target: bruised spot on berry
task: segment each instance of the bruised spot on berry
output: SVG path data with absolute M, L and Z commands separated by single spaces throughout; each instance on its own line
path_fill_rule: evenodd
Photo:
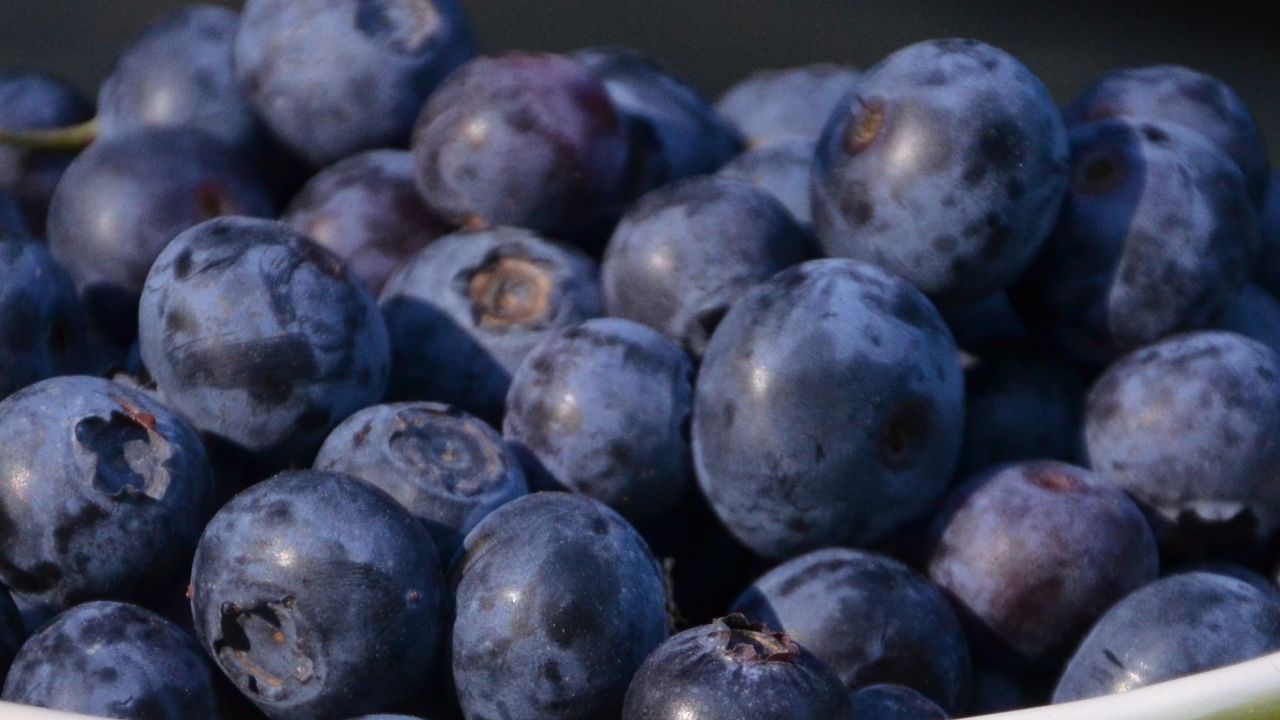
M 859 107 L 854 111 L 852 120 L 849 126 L 844 139 L 844 146 L 849 155 L 856 155 L 864 151 L 871 146 L 882 133 L 885 122 L 886 108 L 883 100 L 875 99 L 869 101 L 858 98 Z

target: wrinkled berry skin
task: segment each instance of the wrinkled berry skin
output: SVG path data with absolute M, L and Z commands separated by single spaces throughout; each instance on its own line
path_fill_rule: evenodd
M 693 440 L 697 479 L 716 513 L 734 535 L 759 554 L 782 559 L 827 545 L 871 543 L 925 514 L 944 491 L 957 461 L 962 432 L 964 391 L 957 349 L 937 311 L 918 290 L 874 267 L 851 260 L 814 260 L 780 273 L 743 296 L 727 314 L 708 346 L 696 383 Z
M 626 184 L 628 149 L 626 128 L 603 84 L 581 64 L 557 55 L 512 53 L 500 56 L 476 58 L 451 75 L 429 99 L 416 125 L 412 148 L 417 166 L 417 184 L 428 206 L 449 222 L 470 227 L 518 226 L 545 233 L 567 234 L 593 224 L 603 205 L 612 205 Z
M 796 140 L 764 147 L 744 153 L 723 166 L 718 174 L 723 177 L 746 181 L 774 196 L 783 204 L 806 232 L 812 233 L 811 193 L 810 188 L 815 145 L 812 141 Z
M 959 621 L 940 590 L 905 566 L 889 558 L 851 549 L 830 548 L 803 555 L 775 568 L 753 583 L 736 601 L 730 611 L 784 632 L 829 665 L 849 691 L 885 682 L 909 686 L 955 711 L 967 706 L 971 668 L 969 647 Z
M 1015 58 L 995 48 L 971 40 L 939 40 L 912 45 L 889 56 L 861 78 L 854 93 L 833 116 L 818 144 L 813 183 L 814 224 L 820 244 L 829 255 L 849 257 L 875 263 L 911 282 L 932 297 L 949 304 L 975 301 L 1009 286 L 1030 263 L 1052 227 L 1067 186 L 1067 136 L 1058 109 L 1041 81 Z
M 1280 298 L 1280 175 L 1273 175 L 1269 187 L 1265 203 L 1260 216 L 1261 253 L 1255 274 L 1255 282 Z
M 188 128 L 142 130 L 96 142 L 72 162 L 54 194 L 49 215 L 49 246 L 56 259 L 66 268 L 83 296 L 92 327 L 115 345 L 127 348 L 136 338 L 138 301 L 150 268 L 167 244 L 179 233 L 206 220 L 223 215 L 271 216 L 273 211 L 269 195 L 249 164 L 230 147 L 204 132 Z
M 226 144 L 247 151 L 268 143 L 267 131 L 238 88 L 232 66 L 232 48 L 239 24 L 239 14 L 227 8 L 204 4 L 194 4 L 177 9 L 153 22 L 139 39 L 123 53 L 97 95 L 101 137 L 110 137 L 149 127 L 188 126 L 204 130 Z
M 145 394 L 103 379 L 68 375 L 32 385 L 0 402 L 0 467 L 0 581 L 7 585 L 29 618 L 37 620 L 88 599 L 135 599 L 181 577 L 205 522 L 214 510 L 214 488 L 209 462 L 197 435 L 186 421 Z
M 855 68 L 823 63 L 784 69 L 759 71 L 738 82 L 723 94 L 716 104 L 717 111 L 740 130 L 751 150 L 799 140 L 813 144 L 820 137 L 828 119 L 857 84 L 860 74 Z
M 732 616 L 680 633 L 663 644 L 644 662 L 628 690 L 621 720 L 732 720 L 750 717 L 754 720 L 836 720 L 851 717 L 848 696 L 838 677 L 820 660 L 788 636 L 748 622 L 742 616 Z
M 514 501 L 493 512 L 469 534 L 452 570 L 457 609 L 452 638 L 452 670 L 465 719 L 544 720 L 617 717 L 628 685 L 643 661 L 668 635 L 667 599 L 663 572 L 641 537 L 616 513 L 592 499 L 565 493 L 537 493 Z
M 783 205 L 769 194 L 741 181 L 711 176 L 692 178 L 651 192 L 639 201 L 622 219 L 608 245 L 602 266 L 602 283 L 609 314 L 643 323 L 681 342 L 692 355 L 701 356 L 715 328 L 731 305 L 753 285 L 812 256 L 807 238 Z
M 315 471 L 285 472 L 244 491 L 216 514 L 201 539 L 191 572 L 191 607 L 201 644 L 238 688 L 274 720 L 352 716 L 402 703 L 432 683 L 445 627 L 443 617 L 448 593 L 434 545 L 424 527 L 385 492 L 347 475 Z
M 64 612 L 33 636 L 20 650 L 4 686 L 3 701 L 97 716 L 141 720 L 215 720 L 219 717 L 212 674 L 206 660 L 194 640 L 177 626 L 146 609 L 124 603 L 100 601 L 83 604 Z
M 21 615 L 4 587 L 0 585 L 0 683 L 2 683 L 13 659 L 26 638 L 27 634 Z
M 856 719 L 866 718 L 870 720 L 948 720 L 949 716 L 941 707 L 924 695 L 908 687 L 889 684 L 868 687 L 853 693 L 850 697 L 853 713 L 852 717 Z
M 390 358 L 386 329 L 372 298 L 335 257 L 283 223 L 243 218 L 225 218 L 204 223 L 178 236 L 165 248 L 148 278 L 139 313 L 141 357 L 163 393 L 197 428 L 230 441 L 269 462 L 287 464 L 314 452 L 330 429 L 353 412 L 381 400 L 388 379 Z
M 1206 141 L 1177 126 L 1114 119 L 1076 128 L 1071 135 L 1071 188 L 1059 220 L 1042 253 L 1010 294 L 1015 306 L 1031 326 L 1082 361 L 1098 365 L 1175 332 L 1206 326 L 1246 281 L 1259 247 L 1257 221 L 1238 168 Z
M 1280 604 L 1263 592 L 1235 578 L 1205 573 L 1189 573 L 1166 578 L 1137 591 L 1110 609 L 1092 629 L 1068 664 L 1053 694 L 1054 704 L 1123 692 L 1252 659 L 1280 649 Z
M 1163 541 L 1189 549 L 1211 549 L 1217 541 L 1233 541 L 1240 536 L 1265 538 L 1280 525 L 1280 498 L 1274 490 L 1280 482 L 1280 357 L 1261 344 L 1233 333 L 1199 332 L 1176 336 L 1131 354 L 1110 368 L 1097 382 L 1088 395 L 1085 418 L 1085 442 L 1090 465 L 1107 480 L 1132 495 L 1155 515 Z
M 1087 390 L 1086 378 L 1073 367 L 1049 353 L 1029 347 L 1007 349 L 983 358 L 966 370 L 966 407 L 963 445 L 958 473 L 965 478 L 1003 463 L 1028 460 L 1057 460 L 1076 464 L 1083 458 L 1082 435 L 1084 398 Z
M 375 295 L 380 292 L 391 274 L 411 256 L 450 228 L 423 204 L 413 179 L 413 159 L 406 151 L 375 150 L 350 157 L 318 173 L 296 195 L 282 219 L 341 258 Z
M 381 488 L 419 519 L 431 534 L 443 562 L 447 564 L 467 533 L 493 510 L 529 492 L 526 478 L 518 458 L 496 431 L 482 421 L 442 404 L 420 402 L 378 405 L 356 412 L 332 431 L 316 457 L 315 469 L 348 474 Z
M 548 242 L 525 230 L 502 228 L 487 231 L 458 233 L 441 238 L 408 260 L 388 281 L 379 300 L 391 338 L 393 365 L 390 396 L 398 400 L 429 400 L 449 404 L 497 425 L 500 421 L 512 375 L 529 351 L 554 331 L 604 314 L 597 266 L 590 258 L 568 247 Z
M 1051 666 L 1062 657 L 1110 605 L 1158 577 L 1158 555 L 1155 539 L 1138 506 L 1118 489 L 1088 470 L 1050 460 L 1003 465 L 958 487 L 935 522 L 932 550 L 928 562 L 929 577 L 955 600 L 969 626 L 975 652 L 989 659 L 1013 663 L 1012 667 Z
M 691 86 L 662 69 L 655 61 L 632 49 L 620 47 L 596 47 L 576 51 L 571 57 L 582 64 L 603 83 L 606 91 L 627 125 L 632 139 L 632 164 L 642 164 L 640 183 L 643 189 L 651 189 L 686 177 L 712 173 L 741 151 L 742 140 L 736 129 L 724 120 Z
M 1117 70 L 1106 74 L 1075 99 L 1062 113 L 1069 128 L 1118 117 L 1183 126 L 1208 139 L 1235 163 L 1242 172 L 1249 195 L 1257 206 L 1261 206 L 1268 187 L 1270 171 L 1267 151 L 1256 122 L 1245 103 L 1227 84 L 1207 74 L 1177 65 L 1158 65 Z
M 526 357 L 513 377 L 503 427 L 504 435 L 536 471 L 542 486 L 557 486 L 601 501 L 641 528 L 664 517 L 683 497 L 694 482 L 687 431 L 692 409 L 694 365 L 673 341 L 642 325 L 617 318 L 600 318 L 561 331 L 545 340 Z
M 1236 333 L 1257 341 L 1265 345 L 1273 351 L 1280 354 L 1280 298 L 1249 282 L 1243 287 L 1233 300 L 1229 301 L 1221 314 L 1213 325 L 1214 329 Z
M 455 0 L 251 0 L 246 3 L 234 47 L 234 67 L 239 86 L 278 139 L 317 168 L 326 166 L 358 152 L 383 147 L 405 147 L 421 106 L 443 78 L 474 55 L 469 26 L 461 5 Z
M 72 126 L 91 119 L 93 113 L 92 106 L 69 84 L 39 72 L 0 72 L 0 128 L 7 130 L 46 130 Z M 59 181 L 73 157 L 72 153 L 27 150 L 0 145 L 0 190 L 11 193 L 20 206 L 30 230 L 39 237 L 45 237 L 46 217 L 50 200 Z
M 39 380 L 79 371 L 85 360 L 84 336 L 85 326 L 84 312 L 71 280 L 42 243 L 14 240 L 0 241 L 0 399 Z

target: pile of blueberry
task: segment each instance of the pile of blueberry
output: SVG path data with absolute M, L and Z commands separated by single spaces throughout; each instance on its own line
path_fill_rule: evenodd
M 825 65 L 750 75 L 714 105 L 644 56 L 623 48 L 478 56 L 457 0 L 249 0 L 243 12 L 195 4 L 159 20 L 120 57 L 93 108 L 66 85 L 36 73 L 0 74 L 0 578 L 0 673 L 4 700 L 118 718 L 340 720 L 379 713 L 472 720 L 926 720 L 1112 694 L 1280 650 L 1280 199 L 1256 125 L 1238 95 L 1217 79 L 1174 65 L 1111 72 L 1062 110 L 1020 61 L 981 42 L 950 39 L 910 45 L 865 72 Z

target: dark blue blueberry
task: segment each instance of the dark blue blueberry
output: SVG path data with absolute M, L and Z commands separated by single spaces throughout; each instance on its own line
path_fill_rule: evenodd
M 0 399 L 26 386 L 49 377 L 81 371 L 85 360 L 85 324 L 84 313 L 74 287 L 66 273 L 53 259 L 44 244 L 28 241 L 0 240 Z
M 1215 329 L 1239 334 L 1264 344 L 1280 355 L 1280 298 L 1249 282 L 1244 286 L 1226 306 L 1213 325 Z
M 1269 187 L 1267 197 L 1260 216 L 1261 253 L 1254 277 L 1256 282 L 1276 296 L 1280 298 L 1280 174 L 1272 177 Z
M 1087 387 L 1086 380 L 1076 369 L 1049 353 L 1028 347 L 1007 348 L 979 360 L 966 370 L 966 406 L 963 447 L 958 472 L 964 478 L 1006 462 L 1029 460 L 1054 460 L 1077 463 L 1082 460 L 1082 414 Z
M 732 307 L 710 341 L 697 380 L 692 444 L 698 480 L 716 513 L 735 536 L 761 555 L 783 558 L 828 545 L 873 543 L 928 512 L 945 490 L 959 456 L 965 394 L 958 352 L 937 310 L 914 287 L 870 265 L 839 259 L 811 261 L 780 273 L 749 292 Z
M 132 720 L 217 720 L 219 716 L 212 675 L 206 659 L 193 639 L 178 627 L 146 609 L 124 603 L 100 601 L 77 606 L 58 616 L 29 640 L 16 657 L 4 687 L 2 700 L 58 710 Z
M 0 129 L 12 131 L 60 129 L 87 121 L 93 116 L 92 106 L 70 84 L 41 73 L 31 72 L 17 73 L 0 71 Z M 50 200 L 61 177 L 74 155 L 68 152 L 24 150 L 0 144 L 0 191 L 9 191 L 19 203 L 31 232 L 40 237 L 46 236 L 46 217 Z
M 26 628 L 18 609 L 14 604 L 6 588 L 0 584 L 0 684 L 2 684 L 13 660 L 27 636 Z
M 0 405 L 0 514 L 0 581 L 7 585 L 33 625 L 49 615 L 88 599 L 140 599 L 179 581 L 205 522 L 214 510 L 214 487 L 208 459 L 197 435 L 183 419 L 145 394 L 96 377 L 68 376 L 44 381 L 15 393 Z
M 800 556 L 774 569 L 753 583 L 732 606 L 731 611 L 785 633 L 830 666 L 849 691 L 886 682 L 908 686 L 954 710 L 964 709 L 968 701 L 971 667 L 969 647 L 960 623 L 943 594 L 927 580 L 893 559 L 855 550 L 831 548 Z
M 453 224 L 476 228 L 508 225 L 561 234 L 587 229 L 608 213 L 625 189 L 629 143 L 625 126 L 604 85 L 581 64 L 558 55 L 514 53 L 474 59 L 448 78 L 431 97 L 418 120 L 413 141 L 418 186 L 429 207 Z
M 882 684 L 865 688 L 851 694 L 850 698 L 853 711 L 852 717 L 856 719 L 879 720 L 947 720 L 949 716 L 941 707 L 924 695 L 908 687 L 889 684 Z
M 746 181 L 774 196 L 783 204 L 802 227 L 811 233 L 812 225 L 811 196 L 811 179 L 815 149 L 814 141 L 794 140 L 745 152 L 722 167 L 719 176 Z
M 824 663 L 790 637 L 760 625 L 753 625 L 737 614 L 681 633 L 661 645 L 643 664 L 627 692 L 621 720 L 841 720 L 852 717 L 847 693 L 837 676 Z
M 110 137 L 146 128 L 188 126 L 206 131 L 228 145 L 247 151 L 263 146 L 267 141 L 266 129 L 238 88 L 232 66 L 232 48 L 239 24 L 239 14 L 228 8 L 205 4 L 192 4 L 179 8 L 155 20 L 138 39 L 123 52 L 98 94 L 98 118 L 102 137 Z
M 393 365 L 390 395 L 396 399 L 425 399 L 449 404 L 496 424 L 500 421 L 512 375 L 529 351 L 554 331 L 603 314 L 598 268 L 591 259 L 567 247 L 545 241 L 528 231 L 500 227 L 491 231 L 463 232 L 441 238 L 411 258 L 390 278 L 379 300 L 391 338 Z
M 372 406 L 354 414 L 332 431 L 316 458 L 315 469 L 350 474 L 386 491 L 425 525 L 434 540 L 443 561 L 447 563 L 468 532 L 493 510 L 528 493 L 528 484 L 518 459 L 495 430 L 480 420 L 445 405 L 421 402 Z
M 1176 126 L 1114 119 L 1079 127 L 1071 133 L 1071 190 L 1048 244 L 1011 295 L 1029 325 L 1081 360 L 1098 364 L 1175 332 L 1206 326 L 1246 281 L 1259 246 L 1257 221 L 1238 168 L 1204 139 Z
M 1261 344 L 1233 333 L 1201 332 L 1179 335 L 1131 354 L 1110 368 L 1089 391 L 1085 416 L 1085 442 L 1090 465 L 1107 480 L 1132 495 L 1152 513 L 1163 544 L 1182 551 L 1214 551 L 1215 544 L 1267 537 L 1280 525 L 1280 442 L 1280 357 Z
M 1243 100 L 1224 82 L 1207 74 L 1185 67 L 1173 65 L 1158 65 L 1112 71 L 1101 78 L 1077 97 L 1062 113 L 1069 128 L 1111 118 L 1126 117 L 1135 122 L 1150 121 L 1183 126 L 1207 138 L 1240 167 L 1250 197 L 1260 207 L 1266 194 L 1270 174 L 1267 151 L 1256 122 Z
M 434 544 L 421 524 L 385 492 L 347 475 L 317 471 L 284 472 L 241 493 L 214 516 L 201 539 L 192 569 L 190 597 L 197 632 L 205 649 L 240 690 L 274 720 L 351 716 L 376 711 L 405 702 L 432 684 L 445 627 L 443 616 L 448 594 Z
M 17 203 L 5 189 L 0 188 L 0 240 L 6 240 L 12 238 L 20 238 L 28 236 L 24 218 Z
M 144 130 L 95 142 L 71 164 L 53 197 L 49 220 L 49 246 L 54 255 L 68 271 L 83 296 L 92 327 L 114 345 L 125 348 L 136 338 L 138 299 L 154 260 L 177 234 L 207 219 L 225 215 L 272 216 L 271 200 L 250 165 L 231 148 L 202 131 L 185 128 Z
M 929 577 L 952 597 L 968 625 L 975 652 L 988 660 L 1007 663 L 1013 668 L 1054 667 L 1110 605 L 1158 577 L 1158 555 L 1155 539 L 1138 506 L 1118 489 L 1088 470 L 1050 460 L 1005 465 L 975 478 L 955 491 L 935 522 L 934 545 L 928 564 Z
M 199 430 L 217 435 L 265 459 L 282 465 L 307 458 L 335 425 L 354 412 L 382 399 L 389 373 L 390 355 L 386 329 L 372 297 L 348 272 L 339 259 L 283 223 L 242 218 L 224 218 L 203 223 L 178 236 L 164 249 L 147 280 L 139 311 L 141 357 L 160 390 Z
M 296 195 L 282 219 L 340 257 L 376 297 L 394 271 L 420 249 L 451 228 L 424 205 L 415 186 L 413 157 L 405 151 L 375 150 L 350 157 L 318 173 Z
M 602 267 L 602 283 L 609 314 L 644 323 L 681 342 L 691 354 L 701 355 L 718 323 L 733 303 L 753 285 L 812 255 L 806 236 L 781 203 L 767 193 L 741 181 L 711 176 L 693 178 L 650 192 L 625 215 L 609 243 Z
M 1058 703 L 1124 692 L 1179 677 L 1240 662 L 1280 650 L 1280 603 L 1239 579 L 1207 573 L 1188 573 L 1163 579 L 1137 591 L 1113 607 L 1095 625 L 1067 665 L 1052 699 Z
M 506 437 L 535 470 L 540 485 L 558 487 L 583 494 L 608 505 L 642 528 L 664 517 L 679 503 L 693 483 L 688 433 L 692 406 L 694 368 L 690 360 L 673 341 L 644 326 L 619 318 L 601 318 L 568 328 L 548 337 L 524 359 L 511 382 L 503 428 Z
M 577 51 L 571 57 L 585 66 L 600 80 L 628 127 L 632 137 L 631 150 L 633 170 L 639 174 L 640 189 L 649 189 L 686 177 L 713 173 L 741 150 L 742 140 L 736 129 L 729 124 L 689 85 L 665 70 L 650 58 L 632 49 L 620 47 L 597 47 Z
M 1280 589 L 1274 581 L 1264 576 L 1260 573 L 1243 565 L 1231 562 L 1219 561 L 1209 561 L 1194 564 L 1178 570 L 1177 572 L 1202 572 L 1227 576 L 1243 581 L 1280 604 Z
M 944 318 L 952 332 L 958 345 L 966 351 L 982 356 L 1001 352 L 1004 347 L 1022 344 L 1032 339 L 1032 334 L 1014 308 L 1007 293 L 1000 292 L 971 303 L 940 308 Z
M 468 21 L 457 0 L 250 0 L 245 6 L 234 48 L 234 64 L 239 86 L 273 132 L 289 148 L 319 168 L 364 150 L 407 145 L 414 121 L 425 100 L 445 77 L 474 54 Z
M 468 535 L 452 571 L 457 606 L 452 639 L 452 671 L 463 713 L 467 719 L 545 720 L 618 717 L 627 687 L 643 660 L 668 636 L 667 596 L 663 572 L 641 537 L 618 514 L 592 499 L 565 493 L 537 493 L 514 501 L 493 512 Z
M 860 76 L 856 68 L 820 63 L 811 65 L 784 69 L 759 71 L 738 82 L 721 96 L 716 105 L 717 111 L 738 128 L 752 149 L 798 140 L 812 143 L 818 139 L 831 115 L 856 85 Z
M 818 145 L 813 184 L 814 227 L 826 253 L 872 262 L 908 280 L 929 295 L 952 304 L 977 301 L 1010 285 L 1033 259 L 1053 225 L 1067 187 L 1068 145 L 1060 113 L 1042 82 L 1018 60 L 1000 50 L 976 41 L 950 39 L 917 43 L 891 55 L 861 77 L 853 94 L 832 117 Z

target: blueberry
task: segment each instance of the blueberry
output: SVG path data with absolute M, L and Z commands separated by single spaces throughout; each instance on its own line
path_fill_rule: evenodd
M 98 116 L 101 136 L 110 137 L 145 128 L 187 126 L 204 130 L 230 146 L 246 150 L 261 146 L 267 141 L 266 130 L 236 84 L 232 64 L 232 46 L 239 24 L 239 14 L 227 8 L 203 4 L 184 5 L 154 21 L 139 39 L 124 51 L 98 93 Z
M 457 612 L 452 635 L 452 673 L 464 716 L 469 720 L 503 717 L 512 720 L 543 720 L 618 717 L 627 686 L 645 658 L 667 637 L 669 624 L 663 572 L 640 536 L 621 517 L 593 499 L 565 493 L 537 493 L 514 501 L 493 512 L 469 534 L 452 570 Z
M 949 39 L 919 43 L 898 51 L 867 72 L 831 119 L 818 145 L 813 184 L 814 225 L 826 253 L 873 262 L 907 279 L 928 294 L 949 304 L 975 301 L 1007 287 L 1027 267 L 1049 233 L 1067 187 L 1067 136 L 1058 110 L 1043 83 L 1014 57 L 978 41 Z
M 1008 346 L 1024 344 L 1033 339 L 1033 335 L 1015 309 L 1007 293 L 1003 291 L 971 303 L 940 308 L 944 318 L 955 338 L 958 345 L 966 351 L 982 356 L 998 353 Z
M 28 72 L 20 73 L 0 71 L 0 129 L 13 131 L 58 129 L 87 121 L 92 115 L 92 107 L 70 84 L 42 73 Z M 24 150 L 0 144 L 0 192 L 9 191 L 19 203 L 31 232 L 40 237 L 45 237 L 46 217 L 51 197 L 73 154 L 68 152 Z
M 2 684 L 13 660 L 27 636 L 26 628 L 18 609 L 14 604 L 6 588 L 0 584 L 0 684 Z
M 625 215 L 609 243 L 602 267 L 602 285 L 610 314 L 644 323 L 681 342 L 690 353 L 701 356 L 717 324 L 735 301 L 751 287 L 783 269 L 807 259 L 811 254 L 805 235 L 778 200 L 743 181 L 714 177 L 693 178 L 650 192 Z
M 210 668 L 195 641 L 173 624 L 143 608 L 123 603 L 100 601 L 77 606 L 58 616 L 29 640 L 16 657 L 5 684 L 2 698 L 6 701 L 92 715 L 141 720 L 215 720 L 219 717 Z
M 1201 572 L 1222 575 L 1240 580 L 1259 590 L 1265 595 L 1280 604 L 1280 589 L 1274 581 L 1264 576 L 1260 573 L 1243 565 L 1231 562 L 1221 561 L 1209 561 L 1194 564 L 1178 570 L 1178 572 Z
M 213 511 L 214 489 L 208 459 L 198 437 L 185 420 L 147 395 L 105 380 L 82 376 L 66 376 L 37 383 L 0 402 L 0 445 L 7 449 L 0 457 L 0 581 L 7 585 L 33 625 L 50 614 L 90 599 L 137 599 L 182 575 L 203 525 Z
M 625 125 L 602 83 L 581 64 L 555 54 L 512 54 L 474 59 L 448 78 L 426 104 L 415 128 L 413 143 L 418 185 L 429 207 L 453 224 L 479 228 L 507 225 L 560 234 L 580 231 L 593 225 L 607 206 L 611 207 L 625 188 L 628 148 Z
M 96 142 L 71 164 L 53 196 L 49 220 L 49 246 L 55 257 L 65 266 L 83 296 L 92 327 L 116 346 L 127 348 L 136 336 L 138 299 L 153 262 L 175 235 L 205 220 L 222 215 L 272 215 L 270 198 L 249 164 L 232 149 L 202 131 L 184 128 L 139 131 Z
M 165 248 L 148 277 L 139 312 L 141 357 L 161 390 L 200 430 L 217 435 L 281 466 L 302 458 L 317 448 L 330 429 L 353 412 L 379 401 L 386 387 L 390 362 L 387 332 L 373 300 L 336 257 L 281 222 L 226 217 L 204 223 L 178 236 Z
M 1031 326 L 1080 359 L 1097 365 L 1177 331 L 1206 326 L 1243 284 L 1259 247 L 1257 221 L 1238 169 L 1204 139 L 1176 126 L 1114 119 L 1075 128 L 1071 135 L 1071 189 L 1059 220 L 1046 247 L 1012 293 L 1015 305 Z
M 1280 298 L 1251 283 L 1245 285 L 1226 306 L 1212 326 L 1216 329 L 1236 333 L 1260 342 L 1280 354 Z
M 1274 295 L 1280 298 L 1280 181 L 1279 176 L 1272 176 L 1266 199 L 1260 217 L 1261 254 L 1255 274 L 1255 281 Z
M 0 399 L 26 386 L 50 377 L 79 371 L 86 360 L 84 343 L 85 323 L 84 312 L 72 283 L 66 273 L 53 259 L 44 245 L 36 242 L 9 240 L 0 242 Z
M 1082 374 L 1050 353 L 1027 346 L 1006 349 L 979 360 L 966 371 L 966 412 L 959 474 L 966 477 L 1006 462 L 1029 460 L 1056 460 L 1078 464 L 1083 457 L 1082 436 L 1084 399 L 1087 390 L 1086 379 Z
M 1091 466 L 1113 484 L 1131 494 L 1151 511 L 1166 547 L 1183 552 L 1218 554 L 1217 544 L 1267 537 L 1280 525 L 1280 497 L 1274 491 L 1280 477 L 1280 356 L 1259 343 L 1230 333 L 1202 332 L 1179 335 L 1131 354 L 1107 370 L 1090 391 L 1085 414 L 1085 445 Z
M 839 259 L 813 261 L 785 270 L 749 292 L 731 308 L 709 343 L 696 383 L 693 446 L 698 480 L 717 515 L 741 541 L 762 555 L 783 558 L 832 544 L 868 544 L 923 516 L 946 489 L 960 449 L 964 390 L 957 349 L 937 311 L 918 290 L 870 265 Z
M 6 190 L 0 187 L 0 240 L 26 237 L 28 233 L 19 206 Z
M 742 140 L 736 129 L 729 124 L 687 83 L 667 72 L 652 59 L 632 49 L 620 47 L 595 47 L 577 51 L 571 57 L 585 66 L 599 79 L 627 125 L 633 139 L 631 152 L 633 164 L 640 163 L 641 187 L 648 190 L 685 177 L 713 173 L 741 150 Z
M 422 105 L 442 79 L 474 54 L 469 27 L 460 3 L 455 0 L 251 0 L 246 3 L 234 47 L 234 64 L 238 85 L 277 137 L 287 146 L 316 166 L 326 166 L 362 150 L 407 145 L 413 123 Z
M 1201 72 L 1175 64 L 1115 70 L 1105 75 L 1082 93 L 1064 111 L 1065 122 L 1072 127 L 1117 117 L 1127 117 L 1137 122 L 1152 121 L 1183 126 L 1205 137 L 1236 163 L 1244 176 L 1249 195 L 1258 206 L 1262 204 L 1269 181 L 1268 155 L 1256 122 L 1244 102 L 1225 82 Z
M 771 194 L 780 201 L 807 232 L 812 232 L 811 189 L 811 177 L 815 151 L 814 141 L 794 140 L 761 148 L 742 154 L 722 167 L 719 172 L 720 176 L 746 181 Z
M 751 149 L 797 140 L 813 143 L 819 138 L 828 119 L 856 85 L 860 76 L 856 68 L 820 63 L 811 65 L 784 69 L 759 71 L 738 82 L 722 95 L 715 106 L 718 112 L 736 126 L 745 137 Z
M 443 614 L 447 593 L 434 544 L 421 524 L 385 492 L 347 475 L 315 471 L 284 472 L 240 494 L 216 514 L 201 539 L 192 569 L 191 605 L 201 643 L 236 686 L 273 719 L 340 717 L 375 712 L 410 699 L 433 680 L 444 629 Z
M 621 720 L 736 720 L 742 718 L 757 720 L 836 720 L 851 717 L 850 701 L 838 677 L 819 659 L 788 636 L 748 622 L 743 616 L 732 616 L 680 633 L 663 644 L 645 661 L 628 690 Z
M 380 292 L 390 275 L 419 249 L 449 230 L 448 226 L 422 203 L 413 178 L 413 159 L 406 151 L 376 150 L 350 157 L 317 174 L 301 190 L 291 203 L 283 219 L 318 243 L 338 255 L 375 295 Z
M 1280 650 L 1280 603 L 1239 579 L 1207 573 L 1188 573 L 1163 579 L 1137 591 L 1110 609 L 1089 633 L 1064 670 L 1052 700 L 1059 703 L 1122 692 L 1251 659 Z
M 955 600 L 968 624 L 975 651 L 987 659 L 1021 667 L 1053 667 L 1110 605 L 1156 578 L 1158 569 L 1157 543 L 1139 508 L 1122 492 L 1088 470 L 1053 461 L 1035 461 L 1001 466 L 957 488 L 935 522 L 934 545 L 928 564 L 929 577 Z
M 850 698 L 853 709 L 853 718 L 865 718 L 877 720 L 947 720 L 948 716 L 944 710 L 927 697 L 910 688 L 891 684 L 883 684 L 868 687 L 853 693 Z
M 803 555 L 775 568 L 751 585 L 730 610 L 783 632 L 829 665 L 850 691 L 886 682 L 909 686 L 955 711 L 967 706 L 971 666 L 969 648 L 959 621 L 939 589 L 901 563 L 886 557 L 850 549 L 830 548 Z
M 500 420 L 512 375 L 525 356 L 551 332 L 603 314 L 598 268 L 591 259 L 567 247 L 545 241 L 528 231 L 500 227 L 492 231 L 464 232 L 440 238 L 411 258 L 390 278 L 379 299 L 391 338 L 393 364 L 390 394 L 394 399 L 422 399 L 444 402 L 496 424 Z
M 618 318 L 601 318 L 568 328 L 548 337 L 525 358 L 512 379 L 503 427 L 504 435 L 528 461 L 543 486 L 556 486 L 583 494 L 605 503 L 642 528 L 667 515 L 693 484 L 688 432 L 692 406 L 694 366 L 674 342 L 644 326 Z
M 373 406 L 357 412 L 335 428 L 326 440 L 315 461 L 315 469 L 353 475 L 386 491 L 425 525 L 440 552 L 441 560 L 447 563 L 468 532 L 493 510 L 529 492 L 519 460 L 494 429 L 477 419 L 446 405 L 421 402 Z

